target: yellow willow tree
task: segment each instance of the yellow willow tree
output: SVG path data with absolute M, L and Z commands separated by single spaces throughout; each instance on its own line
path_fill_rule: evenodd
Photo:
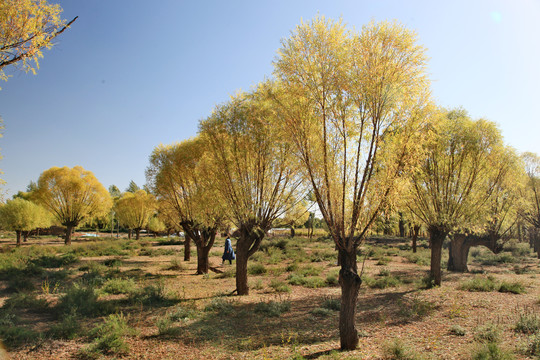
M 236 269 L 236 289 L 239 295 L 248 295 L 247 268 L 248 259 L 257 251 L 266 233 L 290 205 L 300 184 L 300 179 L 297 175 L 297 165 L 293 163 L 293 158 L 288 144 L 277 123 L 271 104 L 262 92 L 256 91 L 249 94 L 241 94 L 234 97 L 227 103 L 216 107 L 212 115 L 200 123 L 200 133 L 210 152 L 210 164 L 211 176 L 216 185 L 218 193 L 226 205 L 227 213 L 230 220 L 238 230 Z
M 67 25 L 60 15 L 62 11 L 60 5 L 50 4 L 43 0 L 1 0 L 0 5 L 0 79 L 7 80 L 7 76 L 2 69 L 8 65 L 18 64 L 22 70 L 34 72 L 39 66 L 38 59 L 43 56 L 42 49 L 49 48 L 53 45 L 52 41 L 74 22 L 77 18 L 72 19 Z
M 140 236 L 140 231 L 147 226 L 150 217 L 154 215 L 157 209 L 157 205 L 155 197 L 144 190 L 138 190 L 133 193 L 129 192 L 124 193 L 121 198 L 117 200 L 114 209 L 118 217 L 120 223 L 136 232 L 136 240 L 139 240 Z
M 416 44 L 416 37 L 414 33 L 395 23 L 372 23 L 363 27 L 360 34 L 348 31 L 342 23 L 316 17 L 311 23 L 302 23 L 282 45 L 275 63 L 275 72 L 280 88 L 274 94 L 282 124 L 294 146 L 295 152 L 301 161 L 305 179 L 310 183 L 319 208 L 336 245 L 341 266 L 339 277 L 342 293 L 339 325 L 342 350 L 354 350 L 359 342 L 355 324 L 356 304 L 361 281 L 357 271 L 357 250 L 380 211 L 387 206 L 396 188 L 396 181 L 414 161 L 421 135 L 418 130 L 428 102 L 429 82 L 425 74 L 426 60 L 424 48 Z
M 98 217 L 108 213 L 111 207 L 111 199 L 109 194 L 103 186 L 96 178 L 92 172 L 85 170 L 78 165 L 73 168 L 65 167 L 53 167 L 43 172 L 38 179 L 38 185 L 32 196 L 42 205 L 53 214 L 56 218 L 66 229 L 65 244 L 70 246 L 72 230 L 84 220 L 93 217 Z
M 485 190 L 489 197 L 477 211 L 474 217 L 468 217 L 466 223 L 462 223 L 450 236 L 451 240 L 449 250 L 448 270 L 462 272 L 468 271 L 467 261 L 470 248 L 476 246 L 484 246 L 496 253 L 502 251 L 504 244 L 511 239 L 513 230 L 519 219 L 518 215 L 525 206 L 524 199 L 526 180 L 526 175 L 522 163 L 513 149 L 507 147 L 503 149 L 497 149 L 498 156 L 492 156 L 490 163 L 493 171 L 490 175 L 486 177 Z
M 435 285 L 441 285 L 441 254 L 443 242 L 450 232 L 462 228 L 466 228 L 478 219 L 494 191 L 494 187 L 498 185 L 503 178 L 505 167 L 504 161 L 501 161 L 504 150 L 501 134 L 494 123 L 484 120 L 472 121 L 464 110 L 440 111 L 442 112 L 432 123 L 432 137 L 425 144 L 425 154 L 421 165 L 411 178 L 411 196 L 408 202 L 409 209 L 425 223 L 430 236 L 431 250 L 431 262 L 430 275 Z
M 39 227 L 48 227 L 51 221 L 49 213 L 42 207 L 22 198 L 15 198 L 15 199 L 7 201 L 5 205 L 0 206 L 0 224 L 3 229 L 15 231 L 16 233 L 16 245 L 21 246 L 21 235 L 25 233 L 25 241 L 29 231 L 33 230 Z
M 522 157 L 527 177 L 527 189 L 526 193 L 527 205 L 522 212 L 523 218 L 534 228 L 531 232 L 529 240 L 535 252 L 537 252 L 538 257 L 540 260 L 540 158 L 537 154 L 529 152 L 522 153 Z
M 184 230 L 186 239 L 191 238 L 197 247 L 197 274 L 207 274 L 209 270 L 209 253 L 215 241 L 216 234 L 223 221 L 225 213 L 215 189 L 213 185 L 214 179 L 209 176 L 205 156 L 208 147 L 199 136 L 173 145 L 161 145 L 154 149 L 150 157 L 150 165 L 147 170 L 147 182 L 159 199 L 161 208 Z

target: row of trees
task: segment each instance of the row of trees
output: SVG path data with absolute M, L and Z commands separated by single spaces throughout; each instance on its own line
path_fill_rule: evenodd
M 407 215 L 416 234 L 422 223 L 428 230 L 431 246 L 430 274 L 436 286 L 441 283 L 441 248 L 446 237 L 451 239 L 449 269 L 464 271 L 469 247 L 483 244 L 497 252 L 509 237 L 517 220 L 524 219 L 540 233 L 540 159 L 531 153 L 520 157 L 504 143 L 497 125 L 485 120 L 471 120 L 464 110 L 447 110 L 436 107 L 430 98 L 425 49 L 417 44 L 414 33 L 395 23 L 369 23 L 359 33 L 350 31 L 340 22 L 317 18 L 310 22 L 299 25 L 289 39 L 284 40 L 274 63 L 274 77 L 216 107 L 200 124 L 198 136 L 178 143 L 157 146 L 152 153 L 146 174 L 148 190 L 116 195 L 115 208 L 119 218 L 138 234 L 158 208 L 166 227 L 181 228 L 197 247 L 197 273 L 208 273 L 208 255 L 219 228 L 234 228 L 237 240 L 236 289 L 239 295 L 248 295 L 247 264 L 272 226 L 300 216 L 299 205 L 310 197 L 316 203 L 336 246 L 342 295 L 339 325 L 342 349 L 355 349 L 359 341 L 355 323 L 358 292 L 362 281 L 358 273 L 357 259 L 359 248 L 380 215 L 393 209 Z M 111 210 L 111 197 L 90 172 L 77 168 L 51 168 L 42 174 L 31 198 L 45 207 L 68 229 L 67 245 L 72 228 L 84 219 L 106 214 Z

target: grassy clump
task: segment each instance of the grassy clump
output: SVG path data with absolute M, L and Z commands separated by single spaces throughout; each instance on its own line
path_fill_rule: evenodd
M 493 291 L 497 288 L 497 284 L 494 278 L 491 276 L 483 277 L 485 276 L 475 276 L 475 277 L 460 284 L 461 285 L 457 288 L 461 290 L 480 292 L 489 292 Z
M 219 315 L 229 315 L 233 313 L 234 311 L 234 306 L 232 302 L 220 297 L 219 298 L 215 298 L 205 307 L 204 311 L 217 313 Z
M 501 329 L 497 325 L 490 323 L 476 328 L 474 336 L 475 340 L 489 343 L 496 343 L 500 341 L 501 335 Z
M 108 316 L 103 323 L 97 326 L 90 332 L 90 336 L 94 339 L 92 343 L 81 350 L 81 355 L 92 358 L 96 358 L 100 356 L 100 354 L 115 355 L 126 355 L 130 349 L 124 338 L 125 336 L 134 334 L 133 329 L 128 324 L 128 319 L 121 313 L 119 314 L 113 314 Z
M 379 276 L 375 278 L 369 277 L 371 276 L 364 275 L 362 280 L 364 284 L 371 288 L 382 289 L 392 287 L 396 287 L 402 284 L 402 281 L 397 277 L 390 275 Z
M 93 287 L 79 283 L 74 283 L 61 298 L 57 306 L 57 310 L 62 314 L 68 314 L 75 312 L 81 315 L 91 317 L 102 315 L 104 308 L 98 301 L 98 295 L 96 291 Z
M 520 282 L 508 282 L 504 281 L 499 285 L 498 290 L 500 292 L 518 294 L 526 293 L 525 292 L 525 286 Z
M 339 311 L 341 308 L 341 299 L 337 298 L 326 298 L 323 302 L 322 306 L 323 308 L 335 311 Z
M 46 299 L 39 299 L 35 294 L 25 293 L 15 293 L 14 295 L 4 301 L 3 309 L 10 311 L 14 309 L 24 309 L 28 311 L 37 312 L 41 312 L 49 310 L 49 305 Z
M 174 257 L 170 262 L 170 264 L 164 269 L 169 270 L 180 271 L 185 269 L 185 266 L 181 259 L 182 258 Z
M 312 310 L 311 309 L 310 314 L 315 316 L 318 317 L 327 317 L 332 315 L 333 313 L 334 315 L 334 311 L 331 310 L 326 308 L 316 308 Z
M 400 315 L 408 319 L 417 318 L 421 318 L 428 315 L 432 313 L 435 307 L 433 303 L 415 297 L 411 300 L 406 302 L 400 301 Z
M 533 335 L 528 337 L 525 342 L 525 349 L 524 347 L 525 352 L 529 355 L 535 356 L 540 359 L 540 333 L 537 333 Z
M 266 267 L 262 264 L 253 264 L 248 267 L 248 274 L 253 275 L 262 275 L 267 273 L 267 271 Z
M 73 339 L 79 336 L 82 332 L 82 328 L 81 324 L 80 319 L 76 311 L 72 311 L 71 313 L 63 315 L 60 323 L 51 326 L 47 333 L 50 337 L 58 339 Z
M 471 357 L 472 360 L 511 360 L 515 357 L 509 352 L 500 348 L 498 344 L 494 342 L 489 342 L 482 345 L 476 349 L 473 353 Z
M 465 336 L 466 334 L 466 330 L 462 327 L 459 325 L 452 325 L 450 329 L 449 328 L 449 333 L 456 336 Z
M 414 360 L 421 359 L 420 355 L 417 354 L 414 350 L 410 348 L 404 343 L 401 340 L 397 339 L 392 342 L 388 343 L 384 347 L 384 353 L 383 358 L 387 360 Z
M 535 313 L 522 313 L 519 318 L 515 326 L 515 330 L 522 333 L 527 334 L 534 334 L 540 331 L 540 316 Z
M 103 285 L 100 290 L 104 293 L 109 294 L 129 294 L 134 292 L 136 288 L 136 285 L 133 279 L 127 279 L 113 278 L 105 281 Z
M 254 311 L 255 313 L 270 317 L 278 317 L 282 314 L 290 310 L 290 302 L 284 301 L 280 302 L 272 301 L 267 302 L 261 302 L 256 304 Z
M 141 303 L 149 306 L 162 304 L 168 301 L 168 299 L 165 293 L 165 285 L 164 280 L 160 278 L 157 282 L 146 286 L 142 289 L 130 293 L 130 299 L 132 302 Z
M 25 345 L 31 344 L 41 340 L 41 334 L 29 328 L 11 325 L 0 325 L 0 337 L 3 343 L 8 349 L 13 349 Z
M 290 287 L 284 282 L 280 280 L 276 279 L 272 279 L 269 285 L 275 292 L 282 293 L 290 293 L 291 291 Z

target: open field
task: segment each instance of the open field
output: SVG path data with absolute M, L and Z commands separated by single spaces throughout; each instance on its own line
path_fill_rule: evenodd
M 481 248 L 472 249 L 469 261 L 471 273 L 444 273 L 442 287 L 429 288 L 424 279 L 429 268 L 429 251 L 424 243 L 414 255 L 405 238 L 373 238 L 363 245 L 359 261 L 360 268 L 364 262 L 363 283 L 358 302 L 357 325 L 361 335 L 359 348 L 354 352 L 339 353 L 338 323 L 340 290 L 337 279 L 336 253 L 332 242 L 324 238 L 311 241 L 305 238 L 277 237 L 263 242 L 261 250 L 249 260 L 250 296 L 230 296 L 235 288 L 234 265 L 220 265 L 224 239 L 218 239 L 210 255 L 210 265 L 223 272 L 196 276 L 196 255 L 193 248 L 191 261 L 183 262 L 183 243 L 178 240 L 144 238 L 139 241 L 123 239 L 75 239 L 72 246 L 65 247 L 60 239 L 49 238 L 33 239 L 19 249 L 13 248 L 13 239 L 0 239 L 0 333 L 11 359 L 95 359 L 99 358 L 158 359 L 451 359 L 491 358 L 478 356 L 490 344 L 492 352 L 499 351 L 500 358 L 534 359 L 540 356 L 540 275 L 539 262 L 524 244 L 516 244 L 496 256 Z

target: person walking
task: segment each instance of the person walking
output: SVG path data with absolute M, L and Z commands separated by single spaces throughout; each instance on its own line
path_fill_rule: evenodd
M 231 241 L 229 236 L 227 236 L 225 243 L 224 252 L 222 258 L 222 264 L 224 264 L 225 260 L 228 260 L 231 265 L 233 260 L 235 259 L 235 255 L 234 251 L 232 247 Z

